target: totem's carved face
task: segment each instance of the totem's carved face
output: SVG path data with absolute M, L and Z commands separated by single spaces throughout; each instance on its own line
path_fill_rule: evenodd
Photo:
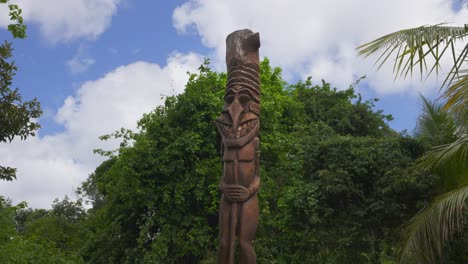
M 255 97 L 250 89 L 239 84 L 235 84 L 228 88 L 225 94 L 223 110 L 221 116 L 216 119 L 216 123 L 219 131 L 222 136 L 224 144 L 228 147 L 242 147 L 258 135 L 259 127 L 259 116 L 260 106 Z

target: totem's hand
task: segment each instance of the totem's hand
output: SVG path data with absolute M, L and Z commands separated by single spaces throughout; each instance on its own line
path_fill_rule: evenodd
M 247 200 L 250 196 L 250 192 L 249 189 L 244 187 L 245 186 L 237 185 L 226 185 L 224 189 L 224 192 L 230 202 L 243 202 Z

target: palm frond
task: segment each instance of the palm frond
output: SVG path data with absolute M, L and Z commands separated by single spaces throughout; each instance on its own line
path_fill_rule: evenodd
M 447 241 L 455 234 L 461 231 L 465 219 L 463 213 L 467 208 L 468 186 L 464 186 L 453 191 L 443 194 L 438 197 L 428 206 L 422 210 L 408 222 L 403 231 L 405 239 L 400 258 L 400 263 L 405 263 L 412 259 L 416 260 L 419 263 L 441 263 L 444 249 L 447 245 Z
M 444 105 L 443 109 L 451 113 L 454 117 L 462 130 L 461 132 L 465 134 L 468 129 L 468 70 L 466 69 L 460 72 L 464 74 L 454 83 L 449 87 L 445 91 L 442 95 L 446 102 Z
M 462 27 L 456 27 L 442 26 L 445 24 L 436 24 L 438 25 L 424 26 L 402 30 L 386 35 L 375 40 L 357 47 L 360 56 L 366 57 L 381 51 L 382 53 L 376 62 L 379 70 L 392 55 L 396 53 L 393 70 L 395 74 L 395 78 L 408 75 L 413 73 L 413 69 L 417 69 L 420 73 L 422 77 L 425 72 L 428 76 L 434 71 L 438 73 L 442 56 L 451 56 L 454 63 L 445 80 L 443 86 L 446 84 L 450 85 L 457 77 L 461 67 L 468 54 L 468 44 L 458 55 L 456 51 L 456 42 L 468 36 L 468 24 Z M 433 59 L 433 61 L 428 61 L 428 58 Z
M 416 132 L 427 137 L 432 145 L 439 145 L 426 152 L 418 161 L 416 165 L 423 169 L 429 169 L 441 176 L 447 189 L 454 190 L 437 197 L 435 201 L 411 219 L 404 229 L 406 237 L 400 261 L 404 262 L 412 257 L 416 258 L 417 263 L 439 263 L 442 258 L 443 250 L 451 236 L 461 229 L 463 220 L 463 210 L 466 210 L 468 191 L 468 116 L 467 112 L 468 94 L 468 70 L 466 66 L 468 55 L 468 46 L 466 42 L 460 52 L 456 43 L 468 36 L 468 23 L 461 27 L 449 27 L 442 24 L 433 25 L 397 31 L 357 47 L 360 56 L 368 57 L 373 54 L 381 53 L 376 62 L 379 70 L 390 58 L 394 58 L 393 69 L 396 78 L 414 74 L 413 70 L 419 71 L 421 78 L 425 75 L 429 77 L 434 71 L 437 75 L 441 67 L 441 59 L 446 56 L 452 59 L 453 65 L 448 72 L 441 88 L 447 87 L 442 96 L 446 102 L 443 108 L 423 98 L 424 110 L 423 115 L 419 118 Z
M 463 134 L 455 141 L 451 143 L 437 146 L 426 152 L 418 161 L 424 163 L 423 165 L 432 165 L 427 167 L 432 167 L 443 166 L 448 162 L 465 163 L 462 161 L 466 161 L 468 157 L 468 134 Z
M 456 127 L 453 120 L 452 116 L 448 112 L 444 110 L 440 104 L 431 101 L 426 98 L 422 95 L 420 95 L 423 105 L 422 114 L 418 117 L 416 126 L 415 130 L 415 134 L 417 137 L 422 139 L 426 142 L 431 146 L 445 144 L 456 140 L 455 131 L 456 133 Z
M 447 189 L 454 188 L 468 184 L 468 134 L 463 134 L 454 142 L 434 147 L 425 153 L 417 161 L 417 165 L 422 169 L 431 169 L 436 173 L 440 175 Z

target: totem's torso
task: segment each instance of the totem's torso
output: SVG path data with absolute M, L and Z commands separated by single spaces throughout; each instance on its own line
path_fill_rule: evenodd
M 254 179 L 257 174 L 257 164 L 259 140 L 256 136 L 252 141 L 240 148 L 233 148 L 225 147 L 224 150 L 223 160 L 224 162 L 224 182 L 227 184 L 238 184 L 248 188 Z

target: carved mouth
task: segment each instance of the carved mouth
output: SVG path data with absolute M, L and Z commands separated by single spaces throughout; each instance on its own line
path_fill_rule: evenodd
M 232 126 L 232 125 L 224 123 L 220 120 L 216 120 L 217 125 L 219 129 L 219 130 L 226 139 L 232 139 L 230 140 L 242 138 L 247 135 L 253 130 L 255 129 L 258 124 L 258 119 L 253 119 L 245 122 L 240 125 L 236 131 L 235 132 Z

